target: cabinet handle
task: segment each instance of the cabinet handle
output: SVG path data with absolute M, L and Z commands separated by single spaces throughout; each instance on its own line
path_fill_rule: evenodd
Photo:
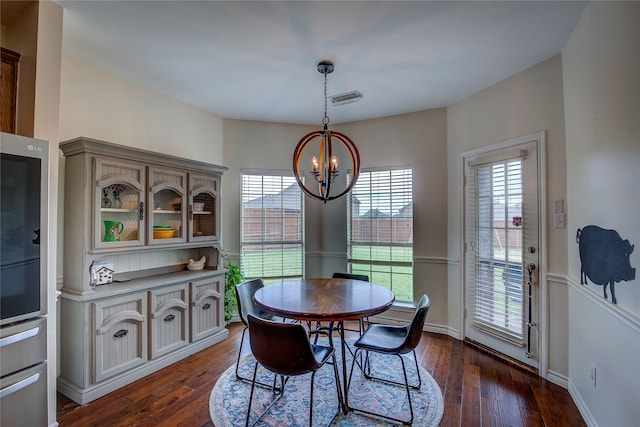
M 116 338 L 121 338 L 127 335 L 128 334 L 128 330 L 122 329 L 114 333 L 113 337 Z
M 144 219 L 144 202 L 140 202 L 139 207 L 139 219 L 142 220 Z
M 191 203 L 189 206 L 189 220 L 193 220 L 193 206 Z
M 203 305 L 202 308 L 204 310 L 206 310 L 210 308 L 211 306 L 211 304 L 209 303 L 207 303 Z
M 170 322 L 174 320 L 175 319 L 175 315 L 171 314 L 169 315 L 168 315 L 163 319 L 165 323 L 166 322 Z

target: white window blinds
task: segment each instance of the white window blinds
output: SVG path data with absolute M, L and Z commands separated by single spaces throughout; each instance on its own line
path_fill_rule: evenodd
M 259 173 L 242 173 L 241 226 L 241 268 L 246 279 L 261 278 L 267 283 L 293 278 L 303 277 L 303 202 L 302 193 L 293 176 Z
M 527 210 L 523 203 L 523 166 L 520 158 L 477 164 L 469 164 L 467 170 L 467 195 L 469 202 L 467 208 L 468 263 L 467 286 L 472 304 L 473 326 L 518 344 L 524 344 L 524 313 L 522 277 L 523 253 L 523 213 Z
M 351 273 L 368 275 L 371 282 L 387 287 L 393 291 L 397 301 L 413 302 L 413 215 L 412 170 L 408 168 L 361 171 L 357 182 L 349 194 L 348 205 L 348 254 Z

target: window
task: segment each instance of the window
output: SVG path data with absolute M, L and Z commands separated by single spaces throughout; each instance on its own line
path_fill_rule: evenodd
M 241 224 L 241 269 L 246 279 L 261 278 L 267 283 L 272 283 L 287 279 L 303 277 L 303 202 L 302 193 L 293 176 L 283 173 L 242 173 Z
M 357 182 L 349 194 L 348 207 L 348 262 L 352 274 L 367 274 L 372 282 L 387 287 L 393 291 L 398 302 L 413 302 L 413 236 L 412 169 L 402 169 L 372 170 L 362 170 Z

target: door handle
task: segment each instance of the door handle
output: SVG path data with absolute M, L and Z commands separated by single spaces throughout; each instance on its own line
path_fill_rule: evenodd
M 536 265 L 534 263 L 530 263 L 526 265 L 527 272 L 528 271 L 530 274 L 536 269 Z

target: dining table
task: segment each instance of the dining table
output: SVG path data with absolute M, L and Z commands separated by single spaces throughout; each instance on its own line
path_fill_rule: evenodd
M 358 320 L 384 312 L 393 304 L 395 297 L 392 291 L 380 285 L 360 280 L 333 278 L 302 278 L 269 285 L 257 290 L 254 295 L 254 302 L 262 310 L 277 316 L 309 322 L 329 322 L 329 338 L 335 323 L 335 330 L 339 333 L 341 345 L 342 363 L 342 396 L 338 396 L 345 415 L 348 411 L 346 342 L 345 337 L 344 321 Z M 328 340 L 333 347 L 333 339 Z

